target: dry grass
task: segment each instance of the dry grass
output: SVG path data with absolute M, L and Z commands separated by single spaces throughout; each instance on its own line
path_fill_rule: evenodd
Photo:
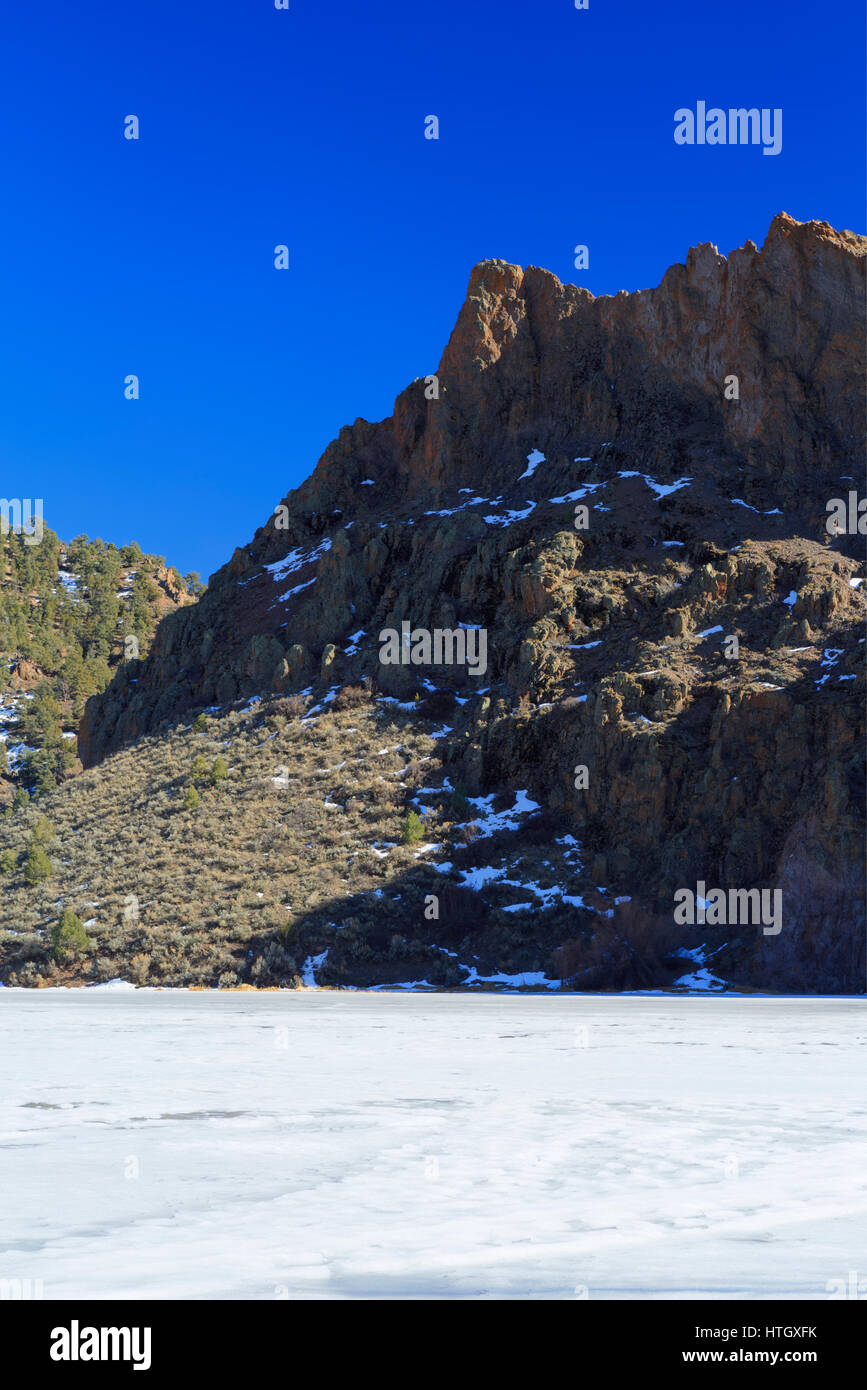
M 0 853 L 9 848 L 19 862 L 16 871 L 0 880 L 0 977 L 8 984 L 39 985 L 124 978 L 138 985 L 298 985 L 306 958 L 329 950 L 328 965 L 316 977 L 322 985 L 423 978 L 441 986 L 457 985 L 464 977 L 443 945 L 460 943 L 471 955 L 491 921 L 499 922 L 497 960 L 516 952 L 522 969 L 556 943 L 534 944 L 514 916 L 491 910 L 477 893 L 460 889 L 428 865 L 434 854 L 400 844 L 400 829 L 415 788 L 443 784 L 438 743 L 429 736 L 436 722 L 373 700 L 368 692 L 354 687 L 312 717 L 300 717 L 307 701 L 278 699 L 210 716 L 203 731 L 184 725 L 119 752 L 42 799 L 40 807 L 18 810 L 0 820 Z M 450 795 L 445 789 L 424 818 L 425 841 L 448 844 L 450 858 L 473 840 L 473 827 L 454 823 Z M 94 947 L 86 956 L 51 959 L 47 935 L 66 904 L 83 920 Z M 54 870 L 50 879 L 31 887 L 23 877 L 23 861 L 38 815 L 45 814 L 56 831 L 47 848 Z M 442 899 L 439 919 L 430 922 L 424 908 L 433 891 Z M 227 762 L 227 777 L 212 784 L 209 773 L 218 755 Z M 201 801 L 194 810 L 183 809 L 185 791 L 194 785 Z

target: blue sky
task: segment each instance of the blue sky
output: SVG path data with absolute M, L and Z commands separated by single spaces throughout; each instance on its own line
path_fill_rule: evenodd
M 67 538 L 81 531 L 120 543 L 130 539 L 207 578 L 259 526 L 286 491 L 306 477 L 341 424 L 386 416 L 402 386 L 434 369 L 460 307 L 472 265 L 487 256 L 540 265 L 599 294 L 650 286 L 697 241 L 714 241 L 723 251 L 763 236 L 777 210 L 864 231 L 864 16 L 855 0 L 755 0 L 711 7 L 595 0 L 578 12 L 572 0 L 439 0 L 431 6 L 400 0 L 291 0 L 288 13 L 267 0 L 137 0 L 136 4 L 43 2 L 6 9 L 0 30 L 0 493 L 44 499 L 46 521 Z M 673 113 L 700 100 L 712 105 L 783 108 L 783 150 L 774 157 L 755 147 L 677 147 Z M 124 377 L 140 376 L 141 400 L 124 400 Z M 290 270 L 274 270 L 274 246 L 290 246 Z M 589 245 L 590 269 L 574 270 L 573 247 Z M 141 121 L 139 141 L 122 138 L 125 115 Z M 424 118 L 440 118 L 440 140 L 424 139 Z

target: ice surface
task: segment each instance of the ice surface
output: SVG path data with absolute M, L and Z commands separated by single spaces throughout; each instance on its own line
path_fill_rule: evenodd
M 42 1278 L 47 1298 L 572 1297 L 584 1285 L 594 1297 L 827 1297 L 827 1283 L 863 1266 L 867 1213 L 863 1147 L 867 1117 L 862 1085 L 865 1026 L 863 1001 L 716 997 L 492 996 L 398 993 L 130 991 L 114 987 L 92 990 L 0 991 L 4 1199 L 0 1213 L 0 1279 Z

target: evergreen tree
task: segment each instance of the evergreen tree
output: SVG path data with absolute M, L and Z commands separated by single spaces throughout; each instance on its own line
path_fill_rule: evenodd
M 59 960 L 69 953 L 86 953 L 92 944 L 86 933 L 83 922 L 70 907 L 65 906 L 60 921 L 51 928 L 51 940 L 55 959 Z
M 402 823 L 401 834 L 401 839 L 404 844 L 409 845 L 417 844 L 423 838 L 424 828 L 420 818 L 414 810 L 410 810 Z
M 46 879 L 53 874 L 53 867 L 43 847 L 37 843 L 31 843 L 24 866 L 24 877 L 29 884 L 33 885 Z
M 32 839 L 34 843 L 45 846 L 55 839 L 55 831 L 53 826 L 46 816 L 39 815 L 32 829 Z
M 221 755 L 217 755 L 210 773 L 210 779 L 211 785 L 215 785 L 218 780 L 222 780 L 226 778 L 228 774 L 227 764 Z

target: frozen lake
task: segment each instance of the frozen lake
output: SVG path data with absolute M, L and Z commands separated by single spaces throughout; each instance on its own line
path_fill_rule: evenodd
M 0 1279 L 42 1280 L 46 1298 L 637 1297 L 828 1297 L 828 1281 L 867 1276 L 867 1196 L 864 1003 L 859 1000 L 555 996 L 7 990 L 0 990 Z

